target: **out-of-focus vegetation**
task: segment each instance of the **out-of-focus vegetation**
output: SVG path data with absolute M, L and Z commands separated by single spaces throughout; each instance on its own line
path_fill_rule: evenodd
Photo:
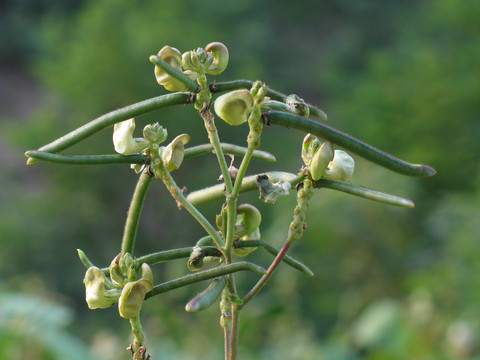
M 324 190 L 312 199 L 305 238 L 295 246 L 292 253 L 311 267 L 317 275 L 311 280 L 283 266 L 243 314 L 240 353 L 242 359 L 479 359 L 480 284 L 477 276 L 480 265 L 480 179 L 479 175 L 480 93 L 480 3 L 476 1 L 434 0 L 392 2 L 365 0 L 352 2 L 290 1 L 154 1 L 99 0 L 94 2 L 30 2 L 3 3 L 1 40 L 0 105 L 0 182 L 0 275 L 4 283 L 0 290 L 0 311 L 0 346 L 0 357 L 8 358 L 4 350 L 32 347 L 32 352 L 16 352 L 25 359 L 61 359 L 64 350 L 94 352 L 99 359 L 129 358 L 120 345 L 128 341 L 128 325 L 117 318 L 116 309 L 89 311 L 84 301 L 83 268 L 74 251 L 80 246 L 98 264 L 107 264 L 118 253 L 124 218 L 136 177 L 127 166 L 93 167 L 55 166 L 41 163 L 26 167 L 22 152 L 41 145 L 103 113 L 164 92 L 156 84 L 148 57 L 167 43 L 184 51 L 214 41 L 223 41 L 230 49 L 231 63 L 220 79 L 257 78 L 286 93 L 295 93 L 327 110 L 330 124 L 395 155 L 414 162 L 428 163 L 438 170 L 437 176 L 427 179 L 402 178 L 358 158 L 353 182 L 410 197 L 417 204 L 414 210 L 392 208 Z M 161 359 L 218 359 L 222 358 L 218 308 L 196 315 L 184 313 L 184 304 L 199 288 L 184 288 L 146 302 L 146 330 L 149 349 Z M 203 234 L 185 212 L 180 212 L 161 186 L 151 186 L 140 230 L 139 253 L 191 244 Z M 266 128 L 261 147 L 276 154 L 279 166 L 294 172 L 300 165 L 301 135 L 287 130 Z M 207 141 L 201 121 L 183 108 L 154 113 L 138 119 L 138 127 L 151 120 L 160 121 L 173 137 L 187 121 L 193 145 Z M 277 206 L 260 205 L 267 228 L 261 233 L 279 246 L 294 206 L 293 199 L 280 199 Z M 177 174 L 179 184 L 198 187 L 214 181 L 219 175 L 202 171 L 216 161 L 210 157 L 185 164 Z M 71 149 L 72 153 L 113 153 L 110 131 Z M 186 263 L 178 262 L 157 269 L 156 279 L 161 280 L 186 271 Z M 245 131 L 218 126 L 228 141 L 244 141 Z M 30 324 L 42 327 L 36 338 Z M 205 208 L 213 217 L 218 204 Z

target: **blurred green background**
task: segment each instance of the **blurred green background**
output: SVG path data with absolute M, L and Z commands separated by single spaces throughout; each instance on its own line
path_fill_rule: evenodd
M 219 81 L 240 78 L 260 79 L 281 92 L 294 93 L 322 107 L 329 116 L 329 124 L 408 161 L 430 164 L 438 170 L 435 178 L 407 179 L 357 158 L 353 183 L 412 198 L 417 206 L 413 209 L 395 208 L 327 190 L 319 191 L 311 204 L 305 236 L 291 251 L 316 272 L 312 279 L 282 265 L 268 286 L 242 313 L 240 359 L 322 359 L 331 360 L 426 359 L 480 359 L 480 286 L 479 282 L 480 204 L 480 2 L 472 0 L 261 1 L 123 0 L 72 1 L 18 0 L 0 3 L 0 359 L 128 359 L 129 323 L 119 318 L 116 309 L 88 311 L 84 300 L 83 269 L 75 250 L 81 247 L 97 265 L 106 265 L 118 253 L 124 218 L 137 176 L 127 166 L 87 167 L 38 164 L 26 167 L 23 151 L 38 147 L 104 113 L 166 92 L 156 84 L 148 57 L 167 43 L 184 51 L 215 41 L 224 42 L 230 50 L 231 62 Z M 158 359 L 222 359 L 222 335 L 217 307 L 192 315 L 182 310 L 190 297 L 202 289 L 203 283 L 159 296 L 147 301 L 143 317 L 149 351 Z M 179 212 L 160 182 L 151 186 L 138 235 L 138 254 L 191 245 L 204 234 L 185 211 Z M 261 147 L 277 155 L 277 165 L 256 163 L 250 172 L 277 169 L 294 172 L 299 169 L 302 134 L 287 129 L 265 128 Z M 191 110 L 180 107 L 139 117 L 137 127 L 156 120 L 168 128 L 171 137 L 186 130 L 192 137 L 192 145 L 207 142 L 202 123 Z M 277 246 L 282 245 L 294 204 L 294 197 L 279 200 L 276 206 L 258 204 L 264 215 L 262 235 Z M 212 156 L 185 163 L 175 174 L 177 181 L 191 190 L 213 183 L 218 176 Z M 110 130 L 68 150 L 72 153 L 113 153 Z M 186 262 L 179 261 L 155 268 L 156 282 L 186 273 Z M 246 128 L 229 129 L 218 123 L 224 141 L 244 142 Z M 256 251 L 251 258 L 266 267 L 269 260 Z M 201 207 L 212 218 L 220 204 Z M 246 290 L 252 280 L 239 275 L 241 289 Z M 241 200 L 258 202 L 254 193 Z

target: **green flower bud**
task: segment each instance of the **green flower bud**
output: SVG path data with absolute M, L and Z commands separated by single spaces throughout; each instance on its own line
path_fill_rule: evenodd
M 225 277 L 220 277 L 214 279 L 204 291 L 197 295 L 186 304 L 185 309 L 188 312 L 193 312 L 200 311 L 206 309 L 210 306 L 217 300 L 225 286 L 226 282 Z
M 109 307 L 115 303 L 118 299 L 120 295 L 120 290 L 116 289 L 106 290 L 105 286 L 106 278 L 103 272 L 99 268 L 95 267 L 90 267 L 87 271 L 85 275 L 84 282 L 86 290 L 86 301 L 90 309 L 105 308 Z
M 351 180 L 354 170 L 354 160 L 349 154 L 344 151 L 340 150 L 335 150 L 333 160 L 329 164 L 327 169 L 324 175 L 325 178 L 347 182 Z
M 161 67 L 155 66 L 154 71 L 158 84 L 162 85 L 166 90 L 173 91 L 187 91 L 189 90 L 183 82 L 174 78 L 165 72 Z M 182 72 L 182 56 L 179 50 L 175 48 L 169 46 L 165 46 L 158 52 L 157 56 L 164 61 L 177 70 Z
M 244 257 L 245 256 L 246 256 L 258 248 L 256 247 L 235 247 L 234 250 L 235 255 Z M 257 226 L 257 229 L 249 235 L 241 237 L 240 240 L 246 241 L 251 240 L 260 240 L 261 236 L 259 228 Z
M 150 267 L 147 263 L 143 263 L 141 266 L 141 278 L 150 281 L 152 284 L 153 282 L 153 273 Z
M 162 160 L 167 171 L 172 171 L 179 168 L 184 158 L 184 145 L 188 143 L 191 137 L 187 134 L 181 134 L 174 139 L 170 144 L 165 147 L 161 147 L 159 150 L 159 154 Z
M 302 151 L 301 155 L 305 165 L 309 166 L 314 154 L 316 153 L 321 144 L 320 140 L 315 136 L 311 134 L 307 134 L 304 139 L 302 145 Z
M 294 94 L 290 94 L 292 95 L 287 96 L 285 100 L 285 102 L 287 106 L 289 112 L 305 117 L 308 117 L 310 111 L 308 106 L 305 101 L 301 98 Z
M 231 125 L 240 125 L 247 121 L 254 104 L 253 97 L 247 89 L 241 89 L 229 92 L 222 95 L 217 98 L 214 104 L 214 108 L 217 115 L 226 122 Z
M 238 237 L 245 236 L 250 234 L 256 231 L 260 225 L 261 221 L 261 214 L 259 210 L 255 207 L 249 204 L 242 204 L 237 207 L 237 215 L 234 234 Z
M 135 122 L 134 118 L 114 124 L 113 143 L 114 143 L 115 151 L 123 155 L 129 155 L 139 153 L 143 151 L 148 145 L 148 141 L 142 138 L 133 138 L 133 133 L 135 129 Z
M 315 153 L 310 163 L 310 173 L 313 180 L 319 180 L 325 173 L 329 164 L 334 158 L 334 151 L 332 143 L 325 141 Z
M 226 68 L 228 64 L 229 60 L 229 53 L 227 47 L 223 43 L 217 42 L 212 42 L 205 47 L 205 51 L 209 54 L 213 55 L 213 62 L 206 70 L 207 73 L 213 75 L 218 75 L 222 73 Z
M 168 133 L 166 129 L 164 128 L 157 122 L 157 123 L 146 125 L 143 130 L 143 132 L 144 138 L 152 143 L 159 144 L 165 141 L 167 137 Z

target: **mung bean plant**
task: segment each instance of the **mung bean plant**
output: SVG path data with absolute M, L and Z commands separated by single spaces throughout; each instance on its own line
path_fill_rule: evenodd
M 184 52 L 167 45 L 149 59 L 153 63 L 156 82 L 170 92 L 108 113 L 35 150 L 26 151 L 27 165 L 42 161 L 69 164 L 128 164 L 139 176 L 128 211 L 118 254 L 112 254 L 112 263 L 103 267 L 94 265 L 83 251 L 78 250 L 79 258 L 87 269 L 83 280 L 89 309 L 105 308 L 118 304 L 118 314 L 129 321 L 134 339 L 127 349 L 134 359 L 150 359 L 140 317 L 143 301 L 155 301 L 163 293 L 200 282 L 209 281 L 205 289 L 189 301 L 184 308 L 189 312 L 197 312 L 216 304 L 219 308 L 220 325 L 223 329 L 225 360 L 237 359 L 240 314 L 263 288 L 282 262 L 311 277 L 313 272 L 300 261 L 287 255 L 289 248 L 302 237 L 306 227 L 307 208 L 314 194 L 323 187 L 391 205 L 413 207 L 411 200 L 351 184 L 355 161 L 348 153 L 352 153 L 400 174 L 416 177 L 432 176 L 436 172 L 430 166 L 407 163 L 326 124 L 326 114 L 319 108 L 306 102 L 296 94 L 286 95 L 269 87 L 262 81 L 238 80 L 218 82 L 209 78 L 223 72 L 229 63 L 229 51 L 223 43 L 213 42 L 202 48 Z M 191 214 L 203 230 L 191 246 L 146 254 L 136 254 L 135 249 L 137 229 L 149 187 L 153 180 L 161 181 L 179 208 Z M 262 136 L 269 136 L 268 129 L 273 125 L 296 130 L 305 134 L 303 142 L 298 144 L 299 160 L 298 168 L 291 170 L 281 169 L 246 176 L 251 161 L 275 162 L 275 156 L 260 149 Z M 135 117 L 176 105 L 193 106 L 199 116 L 188 121 L 203 121 L 209 143 L 189 147 L 190 134 L 186 133 L 169 135 L 165 126 L 157 122 L 146 125 L 141 137 L 134 137 Z M 286 227 L 283 245 L 279 250 L 261 235 L 262 215 L 255 205 L 241 202 L 242 192 L 258 191 L 259 200 L 273 205 L 280 196 L 297 196 L 290 225 Z M 218 161 L 219 182 L 209 187 L 186 192 L 175 180 L 175 172 L 187 159 L 213 153 Z M 113 128 L 114 154 L 82 155 L 65 155 L 62 151 L 101 131 Z M 155 282 L 151 268 L 158 263 L 185 258 L 187 273 L 162 283 Z M 249 132 L 245 144 L 222 143 L 216 124 L 219 119 L 232 126 L 248 126 Z M 215 218 L 207 218 L 201 211 L 202 204 L 213 201 L 221 203 Z M 265 257 L 270 264 L 267 269 L 249 261 L 249 254 L 255 251 L 270 254 Z M 239 291 L 236 280 L 240 275 L 254 278 L 254 285 L 247 291 Z

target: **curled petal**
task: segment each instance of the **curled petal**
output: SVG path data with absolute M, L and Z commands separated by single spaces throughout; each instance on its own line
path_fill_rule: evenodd
M 187 91 L 189 90 L 185 84 L 179 80 L 166 73 L 163 69 L 156 65 L 154 69 L 156 79 L 159 84 L 165 87 L 166 90 L 173 91 Z M 182 72 L 182 56 L 179 50 L 175 48 L 169 46 L 165 46 L 158 52 L 157 56 L 164 61 L 173 68 L 181 72 Z
M 139 313 L 143 305 L 146 293 L 152 290 L 153 286 L 152 281 L 145 279 L 141 279 L 134 282 L 130 282 L 126 284 L 122 290 L 118 303 L 119 314 L 124 318 L 130 319 L 136 317 Z
M 86 301 L 90 309 L 103 308 L 109 307 L 115 303 L 118 299 L 120 295 L 120 291 L 116 289 L 110 290 L 105 290 L 105 284 L 106 278 L 103 272 L 99 268 L 95 267 L 90 267 L 87 271 L 85 275 L 84 282 L 86 289 Z
M 260 225 L 262 217 L 260 211 L 255 207 L 249 204 L 242 204 L 237 207 L 237 217 L 235 227 L 235 235 L 240 237 L 242 236 L 246 236 L 256 231 Z
M 184 145 L 188 143 L 191 137 L 187 134 L 181 134 L 175 138 L 172 142 L 165 147 L 160 148 L 159 152 L 165 167 L 167 171 L 172 171 L 179 168 L 184 158 Z
M 335 150 L 335 154 L 333 160 L 329 164 L 327 169 L 324 175 L 325 178 L 347 182 L 351 180 L 354 170 L 354 160 L 349 154 L 344 151 L 340 150 Z
M 114 143 L 115 151 L 123 155 L 129 155 L 139 153 L 145 149 L 149 145 L 148 141 L 142 138 L 133 138 L 133 133 L 135 129 L 135 122 L 134 118 L 114 124 L 113 143 Z
M 334 158 L 334 150 L 333 146 L 331 142 L 325 141 L 327 142 L 322 143 L 319 149 L 315 153 L 310 163 L 310 172 L 313 180 L 317 180 L 321 178 L 325 173 L 328 169 L 328 165 Z
M 309 166 L 314 154 L 316 153 L 321 144 L 320 140 L 315 136 L 309 133 L 304 137 L 302 145 L 302 151 L 301 155 L 305 165 Z
M 246 89 L 241 89 L 232 91 L 222 95 L 217 98 L 214 104 L 214 108 L 217 115 L 226 122 L 231 125 L 240 125 L 248 120 L 248 117 L 254 105 L 254 101 L 250 92 Z
M 234 253 L 239 256 L 246 256 L 258 248 L 256 247 L 235 247 L 234 249 Z M 261 236 L 259 228 L 257 226 L 257 229 L 249 235 L 241 237 L 240 240 L 244 241 L 253 240 L 260 240 Z
M 206 71 L 209 74 L 214 75 L 218 75 L 222 73 L 226 68 L 228 64 L 229 58 L 229 53 L 227 47 L 223 43 L 217 42 L 212 42 L 205 47 L 205 52 L 213 54 L 213 62 Z

